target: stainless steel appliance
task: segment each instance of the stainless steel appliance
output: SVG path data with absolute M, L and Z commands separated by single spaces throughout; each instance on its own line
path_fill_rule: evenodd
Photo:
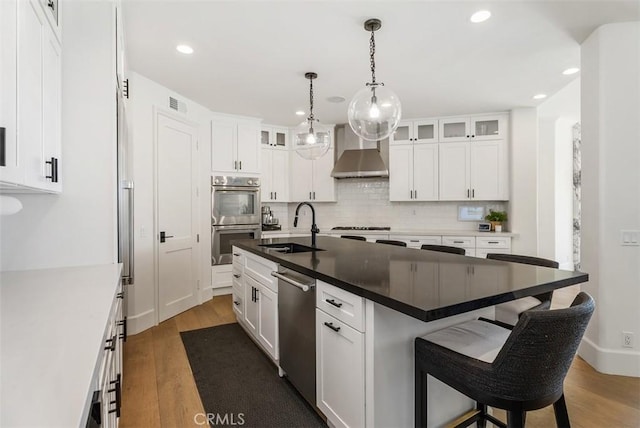
M 277 272 L 272 272 L 272 275 L 278 278 L 278 314 L 280 357 L 279 364 L 288 379 L 307 401 L 315 408 L 316 404 L 316 371 L 315 308 L 316 304 L 315 295 L 315 279 L 302 274 L 280 266 Z
M 244 177 L 214 176 L 212 179 L 212 225 L 260 224 L 260 180 L 256 177 Z
M 227 264 L 232 264 L 232 248 L 231 241 L 242 239 L 259 239 L 261 235 L 260 190 L 260 180 L 256 177 L 213 176 L 212 181 L 212 265 Z
M 255 225 L 232 225 L 212 226 L 212 265 L 231 264 L 233 259 L 231 242 L 235 240 L 248 239 L 260 239 L 262 228 L 260 224 Z

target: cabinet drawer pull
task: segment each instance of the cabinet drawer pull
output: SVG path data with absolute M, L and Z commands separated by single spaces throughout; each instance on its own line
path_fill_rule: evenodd
M 338 332 L 340 331 L 340 327 L 336 327 L 332 324 L 334 323 L 327 322 L 323 322 L 325 323 L 323 324 L 332 330 L 336 332 Z
M 241 254 L 237 253 L 233 253 L 233 256 L 238 257 L 240 257 Z
M 118 294 L 117 292 L 116 298 L 121 299 L 125 298 L 124 297 L 124 292 L 119 292 Z
M 51 0 L 49 0 L 47 4 L 48 7 L 52 9 L 52 11 L 55 10 L 55 6 L 53 1 Z
M 104 348 L 106 350 L 115 351 L 116 343 L 116 335 L 115 335 L 111 338 L 106 340 L 106 343 L 109 345 Z
M 239 306 L 240 304 L 240 302 L 238 301 L 234 301 L 236 300 L 233 301 L 234 305 Z
M 497 241 L 488 241 L 488 244 L 499 244 L 499 242 Z
M 6 149 L 5 134 L 6 130 L 4 127 L 0 127 L 0 166 L 6 166 Z
M 45 163 L 51 165 L 51 175 L 45 176 L 45 178 L 50 179 L 52 183 L 57 183 L 58 181 L 58 159 L 52 156 L 50 161 L 46 161 Z
M 341 308 L 343 304 L 335 301 L 334 299 L 325 299 L 326 302 L 338 308 Z
M 465 241 L 460 241 L 455 240 L 453 241 L 454 243 L 463 244 L 464 242 Z
M 241 276 L 240 274 L 233 274 L 233 277 L 238 278 L 242 277 Z

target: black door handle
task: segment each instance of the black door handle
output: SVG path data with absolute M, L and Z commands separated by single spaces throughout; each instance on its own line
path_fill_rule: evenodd
M 161 231 L 160 234 L 160 242 L 163 243 L 165 242 L 167 238 L 172 238 L 175 236 L 170 235 L 166 235 L 166 233 L 165 231 Z

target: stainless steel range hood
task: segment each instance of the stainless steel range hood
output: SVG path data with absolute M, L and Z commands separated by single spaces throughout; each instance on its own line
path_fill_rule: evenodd
M 348 124 L 336 125 L 335 135 L 336 139 L 336 147 L 338 159 L 330 176 L 338 179 L 347 178 L 362 178 L 375 177 L 388 178 L 389 174 L 388 167 L 388 139 L 376 142 L 370 142 L 363 140 L 355 135 Z M 387 162 L 383 161 L 383 156 L 387 158 Z

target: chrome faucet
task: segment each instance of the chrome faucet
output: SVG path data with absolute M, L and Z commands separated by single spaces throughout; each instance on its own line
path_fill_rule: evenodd
M 306 202 L 301 202 L 297 207 L 295 212 L 295 216 L 293 226 L 297 227 L 299 211 L 302 206 L 305 205 L 309 206 L 312 212 L 311 241 L 312 239 L 311 246 L 316 249 L 316 234 L 320 231 L 316 225 L 315 214 L 315 209 L 310 203 Z

